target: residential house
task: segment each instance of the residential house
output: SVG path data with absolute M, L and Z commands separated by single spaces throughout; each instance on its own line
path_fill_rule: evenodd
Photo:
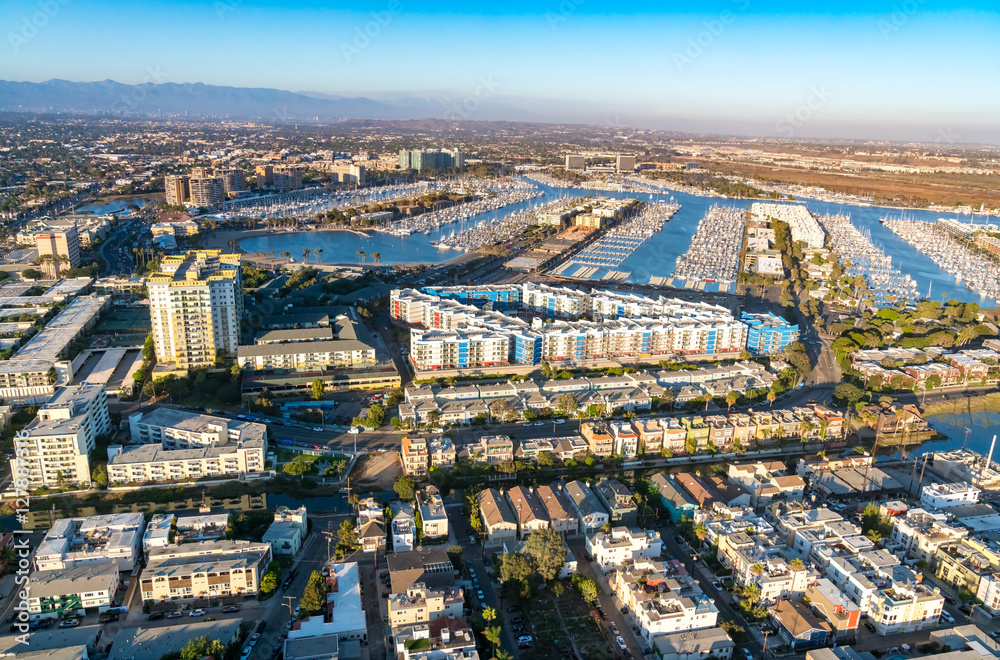
M 522 539 L 526 538 L 531 532 L 550 527 L 551 522 L 546 508 L 541 501 L 537 499 L 530 489 L 524 486 L 515 486 L 507 491 L 506 497 L 517 519 L 518 537 Z
M 572 505 L 563 492 L 557 487 L 550 485 L 541 485 L 534 488 L 535 499 L 544 506 L 552 528 L 567 537 L 574 536 L 579 532 L 580 522 L 573 510 Z
M 609 524 L 609 514 L 601 502 L 586 483 L 578 481 L 572 481 L 561 486 L 562 491 L 568 499 L 576 516 L 580 522 L 583 534 L 588 534 Z
M 493 488 L 488 488 L 477 494 L 477 502 L 486 535 L 486 546 L 497 547 L 501 546 L 506 542 L 516 541 L 518 528 L 518 520 L 502 494 Z
M 699 505 L 676 484 L 672 475 L 668 475 L 664 473 L 657 473 L 651 477 L 652 484 L 657 488 L 661 502 L 670 514 L 672 522 L 676 523 L 685 518 L 692 518 Z
M 615 443 L 614 439 L 606 423 L 602 421 L 584 422 L 581 428 L 581 433 L 588 442 L 590 451 L 594 456 L 601 457 L 606 457 L 610 456 L 614 453 Z
M 857 629 L 860 624 L 861 608 L 847 596 L 843 591 L 827 578 L 820 578 L 807 588 L 805 596 L 813 613 L 825 619 L 831 625 L 833 641 L 840 644 L 851 643 L 856 639 Z
M 603 571 L 608 572 L 631 561 L 642 558 L 649 559 L 658 559 L 662 552 L 662 540 L 658 531 L 616 526 L 608 532 L 601 531 L 587 537 L 586 542 L 587 552 Z
M 630 489 L 620 482 L 614 479 L 602 479 L 592 488 L 595 494 L 609 513 L 609 522 L 614 526 L 624 525 L 634 527 L 637 523 L 637 505 Z
M 798 652 L 827 646 L 833 636 L 833 629 L 831 625 L 813 614 L 801 603 L 796 603 L 788 601 L 779 601 L 769 612 L 770 618 L 774 623 L 779 635 L 784 643 L 791 648 L 793 652 Z

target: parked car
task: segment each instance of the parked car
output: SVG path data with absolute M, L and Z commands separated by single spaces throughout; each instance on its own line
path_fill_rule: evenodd
M 611 623 L 610 624 L 610 628 L 613 635 L 619 635 L 619 631 L 617 625 L 613 622 Z
M 565 419 L 556 419 L 555 421 L 554 419 L 554 424 L 555 424 L 559 425 L 567 423 Z
M 249 637 L 248 643 L 252 646 L 256 645 L 260 638 L 260 634 L 259 633 L 255 633 Z
M 617 644 L 622 650 L 626 650 L 628 648 L 627 647 L 624 640 L 621 636 L 616 636 L 615 640 Z
M 751 652 L 748 648 L 744 647 L 742 650 L 746 660 L 753 660 L 753 656 Z
M 182 613 L 179 611 L 174 610 L 166 614 L 166 618 L 169 619 L 173 619 L 182 617 Z
M 521 607 L 514 605 L 507 608 L 507 612 L 510 613 L 519 612 Z
M 196 608 L 198 609 L 191 610 L 188 615 L 190 617 L 199 617 L 205 615 L 205 610 L 200 608 Z
M 59 625 L 60 628 L 71 628 L 79 626 L 81 620 L 77 618 L 69 618 L 71 619 L 66 619 L 62 621 Z
M 153 621 L 160 620 L 164 619 L 165 616 L 163 612 L 157 612 L 150 614 L 147 618 L 148 621 Z
M 528 644 L 532 643 L 533 640 L 531 636 L 525 635 L 523 635 L 518 637 L 518 643 L 524 643 Z
M 240 605 L 230 605 L 222 608 L 221 613 L 233 613 L 241 611 Z

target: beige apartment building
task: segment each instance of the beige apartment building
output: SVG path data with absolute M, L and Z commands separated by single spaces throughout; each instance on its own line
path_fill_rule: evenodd
M 464 601 L 461 589 L 456 587 L 428 588 L 423 582 L 416 582 L 409 587 L 405 593 L 392 594 L 388 603 L 389 623 L 393 629 L 403 626 L 430 622 L 445 617 L 462 617 Z
M 259 580 L 272 558 L 270 545 L 266 543 L 227 540 L 186 544 L 151 550 L 147 566 L 140 575 L 141 600 L 161 601 L 257 594 L 259 587 Z
M 165 179 L 166 203 L 174 206 L 184 204 L 190 200 L 189 177 L 185 175 L 167 175 Z
M 428 463 L 428 447 L 427 440 L 423 438 L 412 438 L 408 436 L 403 436 L 401 443 L 401 454 L 404 473 L 411 476 L 422 477 L 427 476 L 429 468 Z
M 240 325 L 243 314 L 243 302 L 240 259 L 239 254 L 224 254 L 219 250 L 200 250 L 181 255 L 166 256 L 161 262 L 160 271 L 150 276 L 147 281 L 150 300 L 152 326 L 158 361 L 175 364 L 178 369 L 187 369 L 214 364 L 216 356 L 223 353 L 235 355 L 239 344 Z

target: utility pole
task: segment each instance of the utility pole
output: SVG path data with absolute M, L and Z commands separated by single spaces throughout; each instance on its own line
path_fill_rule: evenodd
M 294 596 L 284 596 L 283 598 L 288 601 L 289 616 L 291 620 L 294 615 L 294 610 L 293 605 L 295 598 Z
M 328 520 L 328 530 L 321 533 L 325 536 L 327 540 L 327 565 L 331 564 L 331 543 L 335 535 L 332 529 L 332 521 Z
M 762 658 L 766 658 L 766 655 L 767 643 L 770 632 L 766 631 L 762 634 L 764 634 L 764 642 L 762 650 Z

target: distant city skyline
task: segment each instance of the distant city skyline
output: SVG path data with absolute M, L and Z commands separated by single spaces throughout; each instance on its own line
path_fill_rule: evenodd
M 584 0 L 555 0 L 542 4 L 515 2 L 498 6 L 382 0 L 354 3 L 351 11 L 312 2 L 275 3 L 234 0 L 123 4 L 77 0 L 13 0 L 5 8 L 0 78 L 15 81 L 49 80 L 187 83 L 267 88 L 386 100 L 431 97 L 454 109 L 453 118 L 558 121 L 787 137 L 842 137 L 1000 143 L 995 109 L 1000 105 L 1000 15 L 994 3 L 930 4 L 924 0 L 878 3 L 846 2 L 826 10 L 811 5 L 743 0 L 712 2 L 680 10 L 664 9 L 657 3 L 634 3 L 627 8 Z

